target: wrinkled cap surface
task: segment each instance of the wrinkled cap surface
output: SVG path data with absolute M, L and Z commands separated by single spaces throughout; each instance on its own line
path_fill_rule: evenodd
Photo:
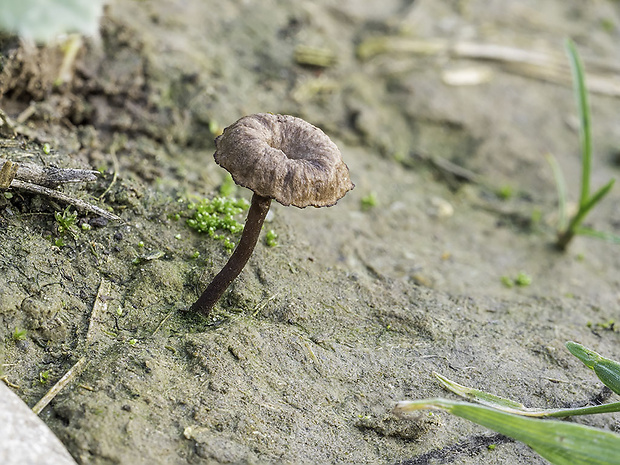
M 243 117 L 224 130 L 223 134 L 216 138 L 216 150 L 214 157 L 218 164 L 230 172 L 236 183 L 250 189 L 260 196 L 272 198 L 285 206 L 292 205 L 302 208 L 309 206 L 321 207 L 333 205 L 354 187 L 350 179 L 348 168 L 342 159 L 339 149 L 322 130 L 299 118 L 287 115 L 261 113 Z

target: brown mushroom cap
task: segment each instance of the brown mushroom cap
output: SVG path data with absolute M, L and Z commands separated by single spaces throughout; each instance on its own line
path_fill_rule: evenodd
M 250 189 L 260 196 L 271 198 L 286 206 L 293 205 L 302 208 L 309 206 L 321 207 L 333 205 L 355 186 L 350 180 L 348 168 L 342 159 L 339 149 L 322 130 L 297 117 L 267 113 L 261 113 L 243 117 L 224 130 L 223 134 L 216 138 L 216 150 L 214 157 L 218 164 L 230 172 L 236 183 Z

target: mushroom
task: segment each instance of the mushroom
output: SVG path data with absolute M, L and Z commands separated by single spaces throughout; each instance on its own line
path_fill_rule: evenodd
M 230 172 L 235 183 L 254 191 L 242 236 L 229 260 L 190 309 L 206 316 L 234 279 L 238 276 L 250 257 L 256 244 L 265 218 L 273 198 L 284 206 L 292 205 L 301 208 L 309 206 L 320 207 L 332 206 L 355 186 L 350 180 L 348 166 L 343 162 L 339 149 L 322 130 L 297 117 L 267 113 L 261 113 L 243 117 L 224 130 L 223 134 L 216 138 L 215 162 Z

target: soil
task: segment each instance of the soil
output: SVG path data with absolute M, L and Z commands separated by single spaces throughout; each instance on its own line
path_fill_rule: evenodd
M 573 37 L 587 66 L 620 64 L 620 6 L 619 2 L 397 1 L 136 1 L 110 1 L 97 39 L 85 41 L 68 81 L 56 80 L 63 56 L 61 46 L 34 47 L 1 37 L 0 108 L 19 125 L 14 138 L 4 125 L 0 157 L 60 166 L 100 169 L 98 182 L 63 190 L 119 214 L 123 222 L 108 222 L 80 212 L 76 222 L 92 228 L 63 234 L 54 215 L 67 205 L 14 189 L 0 197 L 0 323 L 2 375 L 31 407 L 83 356 L 90 363 L 40 414 L 80 464 L 145 463 L 271 464 L 276 463 L 445 463 L 476 464 L 547 463 L 528 448 L 452 415 L 425 412 L 403 420 L 391 414 L 397 400 L 452 396 L 441 388 L 432 373 L 537 407 L 563 407 L 606 397 L 602 383 L 563 347 L 571 339 L 613 359 L 620 359 L 620 336 L 613 322 L 620 315 L 620 248 L 610 242 L 578 236 L 564 254 L 554 248 L 557 196 L 554 179 L 544 154 L 552 153 L 566 176 L 569 199 L 576 203 L 581 180 L 577 114 L 568 69 L 560 82 L 498 61 L 386 47 L 372 56 L 361 56 L 359 47 L 377 38 L 502 45 L 562 55 L 565 37 Z M 221 243 L 186 227 L 188 199 L 215 196 L 226 175 L 213 161 L 214 135 L 242 116 L 256 112 L 293 113 L 324 129 L 339 146 L 356 187 L 334 207 L 297 209 L 274 204 L 267 227 L 278 234 L 278 246 L 269 248 L 262 238 L 250 262 L 207 320 L 184 313 L 229 256 Z M 594 151 L 592 190 L 620 174 L 620 120 L 617 96 L 591 92 Z M 620 235 L 620 190 L 617 186 L 586 219 L 589 227 Z M 620 432 L 620 416 L 607 414 L 569 420 Z M 476 85 L 449 85 L 446 72 L 473 72 L 486 78 Z M 322 61 L 312 66 L 299 46 L 314 47 Z M 521 272 L 532 278 L 529 285 L 507 287 Z M 16 329 L 27 329 L 25 340 L 13 337 Z M 94 319 L 90 315 L 97 305 L 105 310 Z M 85 340 L 90 324 L 96 336 Z M 234 195 L 250 197 L 241 187 Z

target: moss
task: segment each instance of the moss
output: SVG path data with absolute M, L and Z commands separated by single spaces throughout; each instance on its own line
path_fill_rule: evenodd
M 266 245 L 270 247 L 274 247 L 278 245 L 277 241 L 278 237 L 274 230 L 268 230 L 265 236 L 265 239 Z
M 233 236 L 239 235 L 243 230 L 243 225 L 238 221 L 239 215 L 249 207 L 248 201 L 244 199 L 239 199 L 219 196 L 212 199 L 203 199 L 188 205 L 188 209 L 192 211 L 191 217 L 187 219 L 186 224 L 191 228 L 202 233 L 206 233 L 214 239 L 222 241 L 226 249 L 231 250 L 235 248 L 235 243 L 231 240 Z
M 368 194 L 361 199 L 361 207 L 362 211 L 366 211 L 371 209 L 377 205 L 378 204 L 378 200 L 376 192 L 373 191 Z

